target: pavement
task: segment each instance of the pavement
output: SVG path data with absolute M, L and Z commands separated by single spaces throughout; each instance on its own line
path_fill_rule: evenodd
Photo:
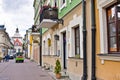
M 0 80 L 71 80 L 67 77 L 62 76 L 61 79 L 56 79 L 55 73 L 53 71 L 44 69 L 45 68 L 40 68 L 42 67 L 38 65 L 34 62 L 27 59 L 26 58 L 24 63 L 15 63 L 15 60 L 9 60 L 9 62 L 1 62 L 0 65 Z
M 42 69 L 40 66 L 36 65 L 36 63 L 34 62 L 32 62 L 26 59 L 24 63 L 15 63 L 15 60 L 11 60 L 8 62 L 1 62 L 0 65 L 0 80 L 55 80 L 49 73 L 43 70 Z

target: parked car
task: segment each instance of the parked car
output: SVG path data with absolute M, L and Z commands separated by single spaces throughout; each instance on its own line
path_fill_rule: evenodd
M 24 61 L 24 57 L 22 52 L 18 52 L 17 54 L 16 52 L 16 56 L 15 61 L 16 63 L 21 62 L 23 63 Z
M 14 59 L 14 55 L 10 54 L 12 55 L 9 55 L 9 59 Z

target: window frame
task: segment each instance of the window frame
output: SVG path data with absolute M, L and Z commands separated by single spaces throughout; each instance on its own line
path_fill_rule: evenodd
M 118 40 L 120 37 L 119 35 L 118 37 L 118 28 L 119 30 L 118 25 L 118 20 L 119 22 L 117 15 L 118 17 L 117 13 L 118 13 L 116 9 L 118 4 L 120 3 L 116 3 L 111 6 L 107 8 L 106 7 L 106 11 L 107 25 L 107 37 L 108 43 L 107 41 L 108 45 L 108 53 L 120 53 L 120 49 L 119 40 Z M 112 49 L 111 51 L 112 47 L 110 47 L 110 40 L 112 36 L 111 37 L 110 34 L 110 26 L 109 25 L 113 23 L 115 23 L 115 29 L 116 31 L 115 36 L 112 37 L 115 37 L 116 39 L 116 48 L 113 48 L 117 50 L 116 51 L 112 51 Z M 115 8 L 115 12 L 114 10 L 115 14 L 115 20 L 113 22 L 109 22 L 108 18 L 109 16 L 109 15 L 108 11 L 113 8 L 114 6 Z
M 75 45 L 75 53 L 74 53 L 76 58 L 81 58 L 80 57 L 80 30 L 79 31 L 80 28 L 78 24 L 74 29 L 74 39 L 75 43 L 74 41 Z M 77 48 L 79 47 L 79 54 L 77 54 Z M 77 41 L 78 38 L 78 43 Z M 78 45 L 79 45 L 79 46 L 78 46 Z M 78 57 L 78 56 L 79 56 L 79 57 Z
M 60 6 L 60 12 L 65 6 L 66 8 L 66 5 L 67 1 L 65 0 L 64 4 L 63 1 L 63 0 L 62 1 L 60 0 L 59 4 L 60 2 L 59 8 Z

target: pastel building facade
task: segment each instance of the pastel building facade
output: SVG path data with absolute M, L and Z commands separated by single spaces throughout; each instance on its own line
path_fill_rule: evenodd
M 120 19 L 120 1 L 118 0 L 97 0 L 97 4 L 96 9 L 97 7 L 96 11 L 97 17 L 96 22 L 97 20 L 97 32 L 98 36 L 97 39 L 97 47 L 96 51 L 97 49 L 96 60 L 97 60 L 96 63 L 96 75 L 98 80 L 120 80 L 120 71 L 119 67 L 120 65 L 119 58 L 120 60 L 119 52 L 120 54 L 119 48 L 120 44 L 119 46 L 119 31 L 120 21 L 119 23 Z
M 7 53 L 8 55 L 8 49 L 10 49 L 14 47 L 12 43 L 9 35 L 6 31 L 5 25 L 0 25 L 0 57 L 4 57 Z

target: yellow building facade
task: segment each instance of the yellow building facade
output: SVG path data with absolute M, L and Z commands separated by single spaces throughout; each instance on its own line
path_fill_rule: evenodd
M 118 34 L 119 26 L 118 28 L 119 25 L 120 27 L 119 23 L 120 13 L 120 7 L 119 9 L 120 4 L 119 1 L 115 0 L 97 0 L 96 3 L 96 36 L 97 34 L 96 39 L 96 54 L 97 52 L 96 57 L 96 74 L 97 80 L 120 80 L 120 68 L 119 70 L 120 64 L 119 47 L 119 42 L 118 37 L 119 37 L 118 35 L 116 36 L 115 35 Z M 114 20 L 115 21 L 115 24 L 113 24 L 114 22 L 110 22 Z M 113 37 L 110 35 L 114 35 L 114 37 Z M 115 39 L 115 36 L 116 37 L 117 38 Z
M 46 69 L 50 69 L 54 72 L 55 63 L 57 59 L 59 59 L 61 63 L 62 68 L 62 72 L 65 72 L 67 76 L 68 75 L 71 80 L 80 80 L 82 79 L 84 67 L 83 66 L 84 63 L 83 58 L 84 53 L 83 50 L 83 18 L 82 9 L 83 9 L 82 5 L 82 1 L 73 8 L 68 12 L 68 13 L 61 17 L 60 15 L 60 17 L 64 22 L 64 24 L 60 24 L 58 21 L 54 26 L 54 21 L 49 22 L 49 18 L 48 21 L 44 19 L 43 20 L 38 27 L 41 28 L 45 28 L 47 25 L 48 30 L 45 31 L 42 35 L 42 64 Z M 95 2 L 95 7 L 96 35 L 96 46 L 95 51 L 96 49 L 95 56 L 96 59 L 95 64 L 95 74 L 96 80 L 120 80 L 120 68 L 119 70 L 120 64 L 120 58 L 119 54 L 118 54 L 120 50 L 119 47 L 119 22 L 120 12 L 119 8 L 120 4 L 117 0 L 94 0 Z M 91 0 L 86 0 L 86 27 L 87 37 L 86 35 L 87 41 L 86 40 L 87 45 L 86 49 L 87 53 L 87 80 L 92 80 L 92 55 L 92 44 L 93 46 L 92 39 L 92 27 L 91 4 Z M 63 14 L 65 13 L 60 13 L 60 9 L 62 12 L 62 9 L 66 8 L 70 5 L 65 5 L 63 3 L 63 7 L 58 7 L 60 8 L 58 12 L 59 12 L 61 16 Z M 47 4 L 45 5 L 46 9 L 50 1 L 48 0 L 48 2 L 44 2 Z M 68 4 L 69 0 L 67 0 L 67 4 Z M 77 40 L 79 40 L 79 43 L 77 43 Z M 72 4 L 71 1 L 70 4 Z M 117 11 L 117 13 L 114 12 Z M 79 53 L 79 54 L 76 53 L 80 52 Z M 109 21 L 110 18 L 110 23 Z M 111 24 L 114 23 L 116 24 Z

